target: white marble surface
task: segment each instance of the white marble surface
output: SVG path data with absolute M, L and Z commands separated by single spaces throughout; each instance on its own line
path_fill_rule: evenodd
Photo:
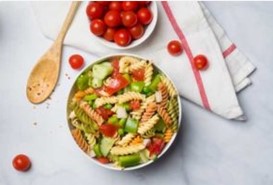
M 75 49 L 64 47 L 63 63 L 59 83 L 51 99 L 40 105 L 34 106 L 27 101 L 25 93 L 25 87 L 28 75 L 34 63 L 49 46 L 51 42 L 40 33 L 29 2 L 0 2 L 0 78 L 1 82 L 0 91 L 1 96 L 0 111 L 0 185 L 53 185 L 64 184 L 68 185 L 81 184 L 111 184 L 115 185 L 126 184 L 154 184 L 158 185 L 173 184 L 198 185 L 202 184 L 215 185 L 226 185 L 237 184 L 244 185 L 273 185 L 273 125 L 272 121 L 273 115 L 273 72 L 273 54 L 272 50 L 273 36 L 273 2 L 207 2 L 208 7 L 226 30 L 228 34 L 237 45 L 252 61 L 259 68 L 252 77 L 253 85 L 238 95 L 248 118 L 248 122 L 237 122 L 222 119 L 188 102 L 183 101 L 184 110 L 183 125 L 175 144 L 164 157 L 152 165 L 140 170 L 128 172 L 120 172 L 112 171 L 102 168 L 91 162 L 80 152 L 69 133 L 65 117 L 65 107 L 68 90 L 78 72 L 71 69 L 66 62 L 71 53 L 80 53 L 91 61 L 95 57 Z M 12 159 L 17 153 L 26 153 L 32 160 L 32 169 L 24 174 L 14 170 L 11 165 Z

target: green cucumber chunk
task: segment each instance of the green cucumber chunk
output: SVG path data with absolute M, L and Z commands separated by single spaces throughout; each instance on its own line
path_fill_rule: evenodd
M 135 119 L 131 118 L 128 118 L 126 122 L 124 130 L 127 132 L 132 133 L 136 133 L 137 131 L 139 122 Z
M 125 167 L 134 166 L 140 163 L 141 159 L 139 154 L 131 154 L 133 155 L 121 156 L 119 157 L 118 161 L 120 166 Z
M 110 151 L 112 147 L 115 142 L 115 139 L 114 138 L 104 137 L 103 137 L 100 144 L 100 150 L 103 156 L 106 157 Z

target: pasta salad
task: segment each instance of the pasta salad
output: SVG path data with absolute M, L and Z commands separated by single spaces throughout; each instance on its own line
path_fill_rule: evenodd
M 176 133 L 179 127 L 179 107 L 178 94 L 171 81 L 157 68 L 153 65 L 151 61 L 129 56 L 114 56 L 106 59 L 89 67 L 83 71 L 76 81 L 71 91 L 68 106 L 68 110 L 69 124 L 73 138 L 82 150 L 91 157 L 104 164 L 110 165 L 120 169 L 131 167 L 147 163 L 157 158 L 172 139 Z

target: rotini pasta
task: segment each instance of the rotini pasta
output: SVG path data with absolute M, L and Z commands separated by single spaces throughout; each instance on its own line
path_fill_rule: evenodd
M 124 147 L 116 146 L 111 149 L 110 153 L 113 155 L 126 155 L 136 153 L 144 149 L 145 147 L 145 145 L 143 144 L 137 144 L 135 145 L 129 145 Z
M 143 100 L 141 101 L 145 100 L 145 95 L 144 95 L 140 93 L 134 92 L 127 92 L 123 94 L 118 96 L 118 103 L 120 104 L 133 100 Z
M 156 68 L 151 61 L 136 58 L 129 56 L 117 56 L 119 57 L 109 58 L 88 68 L 79 76 L 81 83 L 75 83 L 68 103 L 68 117 L 72 135 L 79 147 L 91 157 L 100 160 L 100 157 L 107 158 L 111 165 L 121 169 L 134 165 L 145 163 L 155 158 L 162 151 L 153 151 L 154 145 L 161 143 L 168 145 L 177 131 L 179 115 L 178 94 L 172 84 L 161 71 Z M 137 69 L 142 73 L 136 73 Z M 135 160 L 131 164 L 130 160 Z
M 164 76 L 161 76 L 161 79 L 163 83 L 167 88 L 168 92 L 171 97 L 173 97 L 177 96 L 177 92 L 174 87 L 171 81 Z
M 81 133 L 82 132 L 78 129 L 73 129 L 71 132 L 74 139 L 78 145 L 84 152 L 88 153 L 90 149 L 90 148 L 88 144 L 85 140 Z
M 87 103 L 83 102 L 81 102 L 80 105 L 80 107 L 84 110 L 87 115 L 99 125 L 101 125 L 104 121 L 104 119 L 90 107 Z
M 159 118 L 159 117 L 157 114 L 152 117 L 152 118 L 145 122 L 141 122 L 139 128 L 138 127 L 138 132 L 139 134 L 143 134 L 149 130 L 153 128 L 154 125 L 158 122 Z

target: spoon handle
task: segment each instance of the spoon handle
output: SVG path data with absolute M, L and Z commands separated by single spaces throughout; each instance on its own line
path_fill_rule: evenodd
M 62 43 L 69 28 L 76 13 L 79 6 L 81 2 L 82 1 L 73 1 L 71 4 L 71 5 L 66 17 L 61 29 L 58 35 L 56 40 L 56 44 L 59 45 L 59 44 L 62 45 Z

